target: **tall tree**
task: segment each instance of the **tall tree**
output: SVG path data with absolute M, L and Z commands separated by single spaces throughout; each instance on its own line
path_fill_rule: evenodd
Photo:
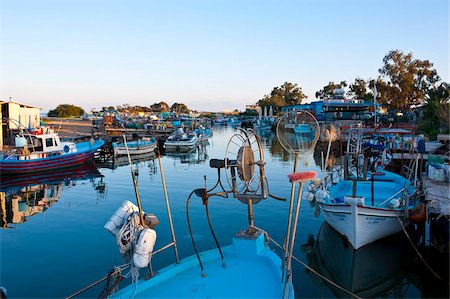
M 330 82 L 320 90 L 316 92 L 315 97 L 324 100 L 333 98 L 334 90 L 341 88 L 347 87 L 347 85 L 346 81 L 342 81 L 339 83 Z
M 258 101 L 258 105 L 262 107 L 267 106 L 281 107 L 288 105 L 300 104 L 306 97 L 301 88 L 295 83 L 286 82 L 278 87 L 274 87 L 269 95 L 265 95 L 262 99 Z
M 367 101 L 369 101 L 373 100 L 373 93 L 368 89 L 370 84 L 363 79 L 359 78 L 356 78 L 354 82 L 355 83 L 350 84 L 349 87 L 350 91 L 350 95 L 355 99 Z
M 385 83 L 383 87 L 390 97 L 388 101 L 391 107 L 399 109 L 406 109 L 413 105 L 419 104 L 425 102 L 425 95 L 434 84 L 440 80 L 438 75 L 431 62 L 427 60 L 414 59 L 412 53 L 406 54 L 399 50 L 391 50 L 383 59 L 383 67 L 379 70 L 381 77 Z

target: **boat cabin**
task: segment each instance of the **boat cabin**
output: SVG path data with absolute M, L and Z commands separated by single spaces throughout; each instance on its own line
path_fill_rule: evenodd
M 19 151 L 19 160 L 25 160 L 38 158 L 42 158 L 72 153 L 76 153 L 77 149 L 75 143 L 71 142 L 61 142 L 59 137 L 53 130 L 46 128 L 41 128 L 30 131 L 28 135 L 20 135 L 15 138 L 16 147 Z

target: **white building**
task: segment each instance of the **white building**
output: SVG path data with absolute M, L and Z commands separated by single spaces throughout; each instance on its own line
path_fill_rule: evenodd
M 0 101 L 0 117 L 2 121 L 0 128 L 0 149 L 3 149 L 3 145 L 12 145 L 14 138 L 14 134 L 18 133 L 19 131 L 39 127 L 41 119 L 40 116 L 40 108 L 16 102 L 12 101 L 4 102 L 6 101 Z

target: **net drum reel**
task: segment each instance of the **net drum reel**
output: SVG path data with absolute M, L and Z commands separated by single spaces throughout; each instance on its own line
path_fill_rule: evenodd
M 250 198 L 253 203 L 257 203 L 261 200 L 267 198 L 267 192 L 266 181 L 264 173 L 264 165 L 265 165 L 263 152 L 260 140 L 253 130 L 247 129 L 248 130 L 240 129 L 231 137 L 227 145 L 224 163 L 225 172 L 227 181 L 233 195 L 244 204 L 248 204 Z

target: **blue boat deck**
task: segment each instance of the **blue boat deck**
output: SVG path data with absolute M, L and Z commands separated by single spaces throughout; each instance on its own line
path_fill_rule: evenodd
M 187 258 L 175 264 L 160 270 L 158 274 L 148 281 L 140 280 L 134 298 L 266 298 L 282 298 L 283 286 L 281 282 L 281 259 L 264 244 L 264 237 L 261 233 L 256 239 L 233 238 L 233 245 L 222 248 L 226 267 L 222 266 L 221 258 L 217 249 L 207 251 L 200 254 L 205 271 L 206 276 L 202 276 L 198 261 L 195 255 Z M 120 298 L 130 298 L 135 290 L 135 285 L 129 285 L 114 296 Z M 292 297 L 293 297 L 293 288 L 290 284 Z

